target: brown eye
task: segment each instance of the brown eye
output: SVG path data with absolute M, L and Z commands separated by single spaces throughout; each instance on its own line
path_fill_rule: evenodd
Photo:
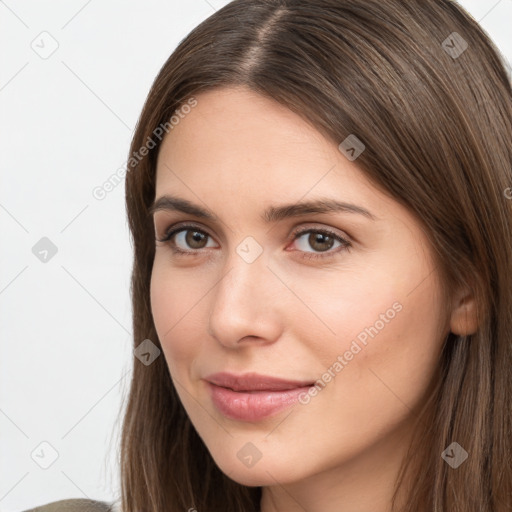
M 314 249 L 321 252 L 331 249 L 335 241 L 333 237 L 322 232 L 310 232 L 308 239 L 308 244 Z
M 197 250 L 207 247 L 212 247 L 212 245 L 207 245 L 209 239 L 211 239 L 210 235 L 194 226 L 183 226 L 183 225 L 172 230 L 167 231 L 165 237 L 157 241 L 164 243 L 169 243 L 174 252 L 181 253 L 188 253 L 192 254 Z
M 208 235 L 200 231 L 192 230 L 188 229 L 182 232 L 186 233 L 184 238 L 187 246 L 193 249 L 200 249 L 205 247 L 205 242 L 207 241 Z
M 333 232 L 323 229 L 307 229 L 299 232 L 295 234 L 295 240 L 300 251 L 303 252 L 303 256 L 307 258 L 326 257 L 331 256 L 345 249 L 350 249 L 352 243 Z M 336 248 L 337 250 L 330 251 L 336 242 L 338 245 Z M 320 253 L 326 253 L 325 255 Z M 313 249 L 312 251 L 308 249 Z

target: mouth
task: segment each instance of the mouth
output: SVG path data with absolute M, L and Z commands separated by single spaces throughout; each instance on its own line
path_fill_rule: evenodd
M 228 418 L 240 421 L 256 422 L 277 414 L 283 410 L 296 404 L 302 393 L 306 394 L 314 382 L 308 381 L 287 380 L 263 375 L 254 374 L 236 375 L 225 373 L 217 373 L 204 379 L 208 387 L 212 401 L 217 410 Z
M 315 381 L 301 380 L 291 380 L 265 375 L 254 373 L 249 373 L 241 375 L 237 375 L 225 372 L 220 372 L 207 376 L 204 380 L 221 387 L 227 388 L 236 391 L 281 391 L 306 387 L 312 385 Z

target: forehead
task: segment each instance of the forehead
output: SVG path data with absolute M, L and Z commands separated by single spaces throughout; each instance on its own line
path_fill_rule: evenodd
M 323 188 L 323 192 L 342 181 L 346 193 L 355 194 L 354 185 L 369 187 L 369 183 L 357 166 L 342 155 L 335 144 L 328 140 L 304 119 L 284 106 L 245 88 L 225 88 L 206 92 L 195 96 L 198 104 L 185 114 L 164 139 L 159 152 L 157 164 L 157 190 L 170 186 L 183 187 L 183 183 L 179 183 L 180 176 L 198 186 L 199 181 L 206 187 L 222 188 L 226 190 L 251 186 L 254 193 L 264 185 L 267 194 L 280 194 L 288 190 L 292 198 L 298 199 L 297 194 L 304 194 L 311 190 Z
M 189 149 L 195 149 L 195 153 L 187 154 L 187 158 L 193 158 L 195 154 L 207 152 L 216 156 L 227 152 L 239 158 L 249 158 L 256 154 L 263 159 L 267 155 L 275 159 L 282 155 L 295 155 L 302 156 L 312 152 L 324 152 L 328 145 L 321 135 L 302 118 L 282 105 L 245 88 L 212 90 L 196 96 L 197 104 L 188 114 L 184 115 L 164 139 L 161 150 L 164 154 L 166 147 L 176 153 L 189 153 Z

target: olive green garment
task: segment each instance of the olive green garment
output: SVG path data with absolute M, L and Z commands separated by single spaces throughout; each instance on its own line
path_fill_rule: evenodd
M 23 512 L 109 512 L 113 510 L 113 504 L 109 503 L 86 499 L 67 499 L 49 503 Z

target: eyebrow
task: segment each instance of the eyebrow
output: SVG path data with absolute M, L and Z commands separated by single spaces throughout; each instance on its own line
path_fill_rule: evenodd
M 360 206 L 345 202 L 338 201 L 331 198 L 321 198 L 311 201 L 273 206 L 268 207 L 260 217 L 266 223 L 276 222 L 288 218 L 292 218 L 310 214 L 333 213 L 349 213 L 362 215 L 372 220 L 377 220 L 378 218 L 368 210 Z M 164 195 L 155 200 L 150 206 L 148 210 L 148 215 L 153 215 L 155 212 L 163 210 L 168 211 L 178 211 L 196 216 L 202 218 L 218 222 L 219 218 L 209 210 L 200 207 L 183 198 L 168 195 Z

